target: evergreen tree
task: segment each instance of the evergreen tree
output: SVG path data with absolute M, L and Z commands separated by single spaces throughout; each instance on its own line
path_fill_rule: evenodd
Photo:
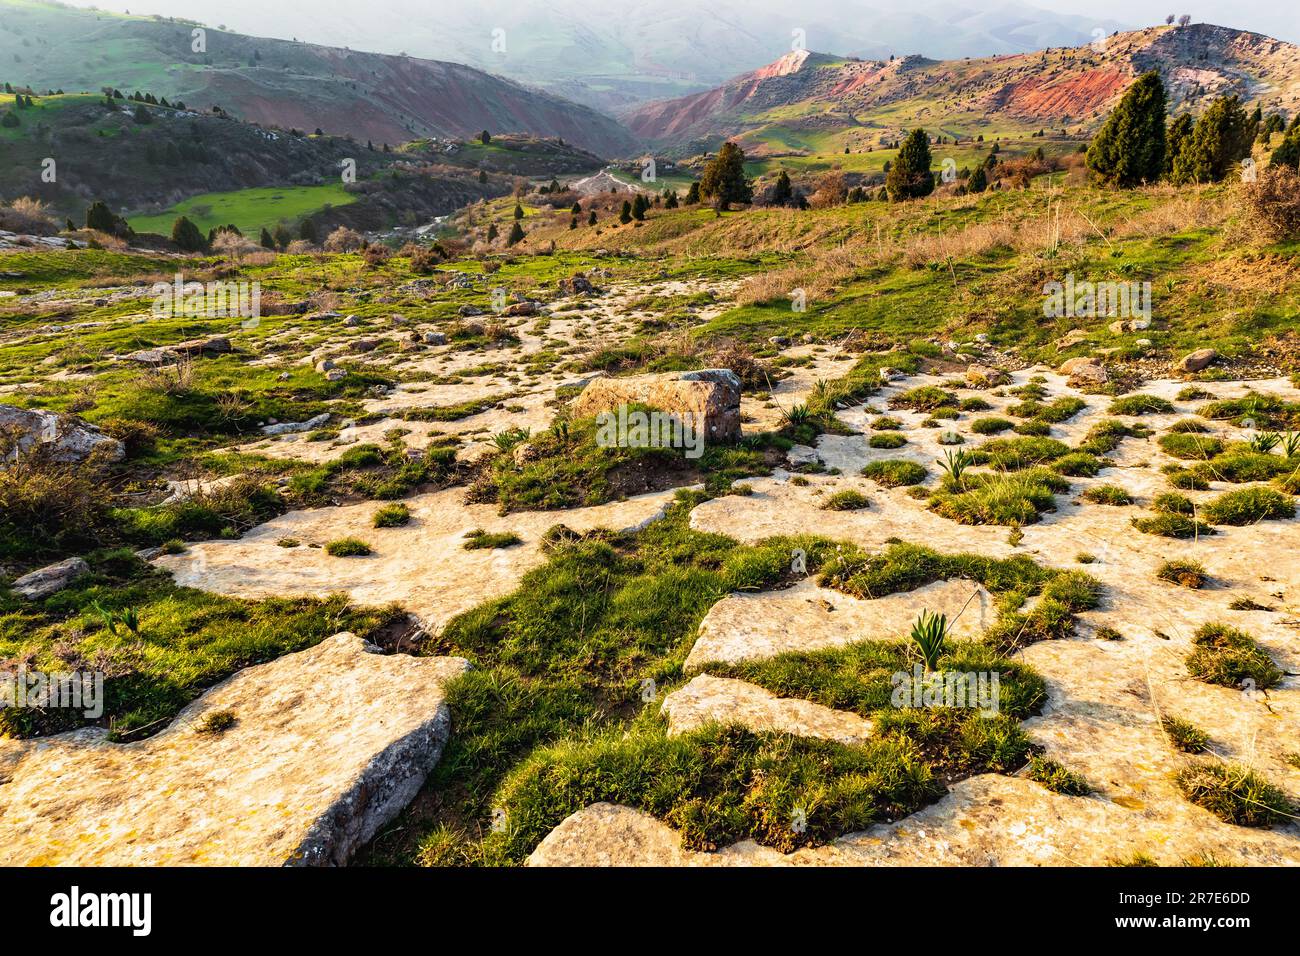
M 488 131 L 486 129 L 481 132 L 479 138 L 481 144 L 486 145 L 491 142 L 491 137 Z
M 675 190 L 670 190 L 664 204 L 665 209 L 675 209 L 679 208 L 679 202 L 677 194 Z
M 302 220 L 299 231 L 299 237 L 303 240 L 315 244 L 319 244 L 319 239 L 316 227 L 310 218 L 306 218 Z
M 274 250 L 276 246 L 274 238 L 266 227 L 262 227 L 260 234 L 259 243 L 260 247 L 270 250 Z
M 687 205 L 694 205 L 700 203 L 700 189 L 698 181 L 693 181 L 688 189 L 685 201 Z
M 634 198 L 631 211 L 633 218 L 638 221 L 644 221 L 646 212 L 649 207 L 649 203 L 644 194 L 638 193 Z
M 207 248 L 208 242 L 195 224 L 184 216 L 180 216 L 174 223 L 170 237 L 183 252 L 201 252 Z
M 480 169 L 478 176 L 478 180 L 480 184 L 486 184 L 488 179 L 486 171 Z
M 987 175 L 983 166 L 978 166 L 971 174 L 967 183 L 967 188 L 970 193 L 981 193 L 987 189 L 988 183 Z
M 1190 138 L 1194 128 L 1194 119 L 1189 113 L 1182 113 L 1169 124 L 1167 135 L 1167 143 L 1165 165 L 1165 173 L 1172 173 L 1175 162 Z
M 788 206 L 793 198 L 793 190 L 790 178 L 787 172 L 782 169 L 774 185 L 771 197 L 772 206 Z
M 493 242 L 499 237 L 499 232 L 495 222 L 489 225 L 487 233 L 487 238 L 488 242 Z
M 288 229 L 284 223 L 278 223 L 273 231 L 272 236 L 275 248 L 284 251 L 294 239 L 292 232 Z M 304 241 L 312 241 L 306 239 L 306 237 L 302 237 Z M 314 236 L 314 227 L 312 232 Z
M 752 187 L 744 172 L 744 153 L 735 143 L 728 141 L 722 146 L 717 155 L 706 165 L 699 182 L 699 196 L 714 201 L 719 210 L 726 211 L 732 203 L 751 203 L 753 198 Z
M 133 117 L 134 122 L 141 125 L 149 125 L 152 121 L 152 116 L 148 110 L 143 104 L 138 104 L 134 112 Z
M 902 201 L 929 195 L 934 190 L 934 176 L 931 167 L 930 139 L 924 130 L 918 128 L 909 133 L 886 177 L 886 189 L 891 201 Z
M 110 211 L 104 202 L 95 200 L 87 210 L 85 224 L 85 228 L 112 234 L 116 234 L 118 217 Z
M 521 220 L 525 215 L 521 206 L 518 202 L 515 207 L 513 212 L 513 216 L 516 221 Z
M 588 218 L 588 226 L 595 226 L 597 223 L 597 215 L 594 208 L 590 210 Z
M 569 227 L 570 230 L 574 230 L 578 228 L 578 221 L 577 216 L 572 216 Z
M 520 223 L 517 221 L 513 223 L 512 229 L 507 241 L 507 246 L 512 246 L 524 239 L 525 235 L 524 231 Z
M 1095 136 L 1087 152 L 1086 163 L 1096 179 L 1108 185 L 1129 188 L 1159 179 L 1165 167 L 1166 141 L 1165 119 L 1166 97 L 1164 85 L 1157 71 L 1151 71 L 1142 75 L 1131 85 Z
M 1249 156 L 1255 136 L 1251 123 L 1237 96 L 1217 98 L 1197 121 L 1190 136 L 1184 142 L 1173 164 L 1171 178 L 1175 183 L 1209 183 L 1223 180 L 1239 160 Z
M 573 205 L 570 210 L 572 214 L 576 216 L 582 212 L 582 208 L 580 202 L 575 201 Z
M 630 222 L 632 218 L 631 205 L 628 201 L 625 200 L 622 205 L 621 211 L 619 217 L 621 223 L 625 225 Z

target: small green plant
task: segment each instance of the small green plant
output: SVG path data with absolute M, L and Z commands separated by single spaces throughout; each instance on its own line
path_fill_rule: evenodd
M 1202 753 L 1208 748 L 1209 738 L 1205 732 L 1190 722 L 1181 718 L 1167 715 L 1161 718 L 1161 727 L 1172 744 L 1182 752 L 1195 754 Z
M 1093 788 L 1082 775 L 1068 769 L 1058 762 L 1039 755 L 1031 758 L 1027 767 L 1026 776 L 1054 793 L 1070 796 L 1086 796 L 1093 792 Z
M 1079 552 L 1075 558 L 1076 562 L 1082 564 L 1091 564 L 1097 562 L 1097 557 L 1093 554 L 1086 552 Z
M 1097 628 L 1094 633 L 1098 639 L 1108 641 L 1121 641 L 1124 639 L 1122 634 L 1114 628 L 1108 625 L 1104 625 Z
M 1113 402 L 1108 411 L 1111 415 L 1119 415 L 1138 416 L 1148 414 L 1163 414 L 1175 412 L 1175 407 L 1167 400 L 1157 396 L 1142 394 L 1136 394 L 1117 399 Z
M 1014 423 L 1007 419 L 994 416 L 976 419 L 970 423 L 970 428 L 973 433 L 981 435 L 995 434 L 1014 428 Z
M 909 637 L 914 651 L 920 658 L 926 672 L 931 672 L 937 669 L 948 631 L 948 622 L 945 614 L 936 614 L 924 609 L 912 625 Z
M 330 555 L 336 557 L 368 556 L 373 553 L 369 545 L 358 539 L 351 537 L 345 537 L 327 543 L 324 550 Z
M 783 411 L 781 419 L 783 426 L 795 428 L 811 424 L 816 417 L 807 404 L 799 403 Z
M 963 477 L 966 470 L 974 464 L 974 456 L 966 450 L 954 450 L 950 449 L 945 451 L 943 460 L 935 460 L 940 466 L 954 490 L 958 490 L 964 487 L 964 481 Z
M 285 537 L 278 539 L 276 543 L 278 547 L 289 549 L 295 548 L 300 546 L 301 542 L 297 539 L 290 537 Z
M 1270 454 L 1282 441 L 1282 436 L 1276 432 L 1262 432 L 1253 436 L 1247 444 L 1252 451 L 1262 454 Z
M 1283 451 L 1283 455 L 1288 458 L 1295 458 L 1300 456 L 1300 432 L 1293 431 L 1289 431 L 1282 437 Z
M 374 513 L 372 523 L 375 528 L 391 528 L 405 525 L 410 521 L 411 515 L 408 507 L 404 504 L 395 502 L 383 506 Z
M 507 453 L 530 437 L 530 429 L 523 427 L 511 427 L 492 435 L 492 442 L 500 452 Z
M 235 725 L 238 721 L 231 711 L 214 711 L 206 715 L 195 724 L 195 730 L 198 734 L 215 736 L 221 734 Z
M 846 489 L 830 495 L 821 506 L 821 510 L 834 511 L 848 511 L 864 509 L 869 506 L 869 500 L 866 495 L 851 489 Z
M 1203 565 L 1196 561 L 1184 560 L 1171 560 L 1163 563 L 1159 568 L 1156 575 L 1158 579 L 1192 589 L 1198 589 L 1204 586 L 1208 579 L 1208 575 Z
M 900 430 L 904 424 L 900 420 L 891 416 L 881 415 L 873 420 L 870 426 L 872 430 L 881 431 L 891 431 Z
M 99 617 L 110 634 L 117 637 L 119 625 L 137 639 L 140 635 L 140 622 L 138 610 L 132 606 L 128 606 L 120 610 L 105 608 L 98 600 L 90 602 L 90 607 Z

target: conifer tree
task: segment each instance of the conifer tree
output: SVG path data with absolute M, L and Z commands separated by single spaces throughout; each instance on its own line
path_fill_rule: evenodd
M 918 128 L 909 133 L 887 175 L 885 186 L 891 201 L 902 201 L 929 195 L 934 190 L 934 176 L 931 167 L 932 161 L 929 138 L 924 130 Z
M 1166 138 L 1165 119 L 1167 99 L 1163 82 L 1157 71 L 1149 71 L 1138 78 L 1129 88 L 1101 127 L 1088 149 L 1085 162 L 1096 179 L 1104 184 L 1128 188 L 1157 180 L 1165 169 Z

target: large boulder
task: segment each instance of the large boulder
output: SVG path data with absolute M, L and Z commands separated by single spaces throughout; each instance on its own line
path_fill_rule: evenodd
M 617 410 L 619 406 L 633 403 L 645 405 L 702 424 L 706 441 L 735 441 L 741 437 L 740 403 L 742 386 L 739 377 L 729 369 L 705 369 L 693 371 L 653 374 L 614 378 L 600 378 L 590 381 L 574 401 L 572 408 L 575 416 L 584 417 Z
M 65 463 L 77 463 L 96 453 L 110 462 L 121 460 L 125 454 L 125 448 L 121 442 L 101 432 L 97 427 L 67 416 L 47 411 L 23 409 L 7 405 L 0 405 L 0 431 L 11 432 L 16 438 L 17 450 L 25 452 L 38 443 L 46 444 L 53 460 Z
M 342 865 L 410 802 L 439 758 L 451 725 L 442 685 L 469 667 L 463 658 L 384 655 L 355 635 L 344 632 L 303 651 L 246 669 L 204 693 L 158 735 L 128 745 L 109 742 L 105 729 L 93 727 L 35 740 L 0 740 L 0 865 L 193 865 L 226 866 Z

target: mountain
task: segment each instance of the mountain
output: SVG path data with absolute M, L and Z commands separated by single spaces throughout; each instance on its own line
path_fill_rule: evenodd
M 245 32 L 449 60 L 510 77 L 601 109 L 612 110 L 708 88 L 791 50 L 794 29 L 802 31 L 804 46 L 872 58 L 919 53 L 945 58 L 1010 54 L 1089 41 L 1098 27 L 1108 32 L 1128 26 L 1080 7 L 1081 17 L 1013 1 L 915 0 L 904 8 L 878 0 L 805 0 L 794 7 L 780 0 L 658 0 L 654 3 L 623 3 L 612 9 L 602 0 L 476 0 L 472 5 L 439 0 L 388 0 L 368 5 L 339 0 L 166 0 L 164 11 L 211 23 L 237 25 Z M 164 6 L 163 0 L 131 0 L 126 4 L 136 13 Z
M 219 106 L 235 116 L 267 125 L 353 135 L 360 139 L 395 144 L 421 137 L 464 138 L 485 130 L 561 138 L 608 157 L 636 150 L 626 130 L 608 116 L 550 94 L 460 64 L 250 36 L 208 27 L 197 43 L 193 22 L 85 11 L 33 0 L 0 0 L 0 78 L 17 86 L 85 91 L 111 85 L 126 92 L 140 90 L 203 109 Z
M 1033 53 L 957 60 L 935 60 L 917 56 L 880 60 L 835 57 L 806 51 L 792 52 L 760 69 L 739 76 L 711 90 L 630 110 L 622 117 L 633 134 L 670 152 L 687 153 L 711 149 L 726 138 L 737 138 L 751 155 L 871 149 L 896 139 L 901 130 L 922 125 L 938 136 L 1025 133 L 1051 126 L 1085 132 L 1096 126 L 1135 77 L 1152 68 L 1161 72 L 1170 91 L 1171 111 L 1198 110 L 1214 96 L 1232 93 L 1290 117 L 1300 108 L 1300 46 L 1252 33 L 1202 23 L 1183 28 L 1162 26 L 1108 36 L 1086 46 L 1052 48 Z

